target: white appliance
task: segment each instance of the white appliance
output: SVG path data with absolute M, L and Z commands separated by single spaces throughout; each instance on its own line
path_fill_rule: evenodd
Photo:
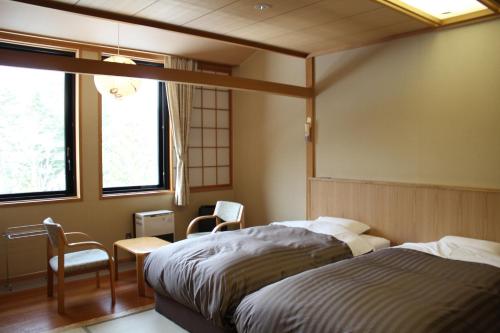
M 165 235 L 174 233 L 174 212 L 167 210 L 160 210 L 156 211 L 142 212 L 135 213 L 135 237 L 156 236 Z

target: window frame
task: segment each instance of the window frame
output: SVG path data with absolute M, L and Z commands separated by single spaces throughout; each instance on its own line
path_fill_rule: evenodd
M 99 132 L 100 138 L 99 142 L 100 160 L 100 188 L 101 198 L 109 197 L 113 197 L 121 195 L 135 195 L 148 194 L 152 193 L 170 191 L 170 176 L 171 172 L 170 161 L 170 127 L 168 110 L 168 106 L 166 100 L 166 95 L 165 82 L 158 81 L 158 122 L 157 126 L 159 135 L 158 138 L 158 175 L 159 185 L 153 185 L 124 186 L 120 187 L 104 187 L 104 180 L 102 150 L 102 146 L 103 142 L 102 137 L 102 112 L 104 111 L 102 105 L 102 97 L 99 92 Z M 163 64 L 133 59 L 137 66 L 144 66 L 163 67 Z M 108 56 L 103 56 L 102 59 L 106 58 Z
M 11 202 L 23 201 L 57 199 L 75 197 L 77 196 L 77 168 L 76 125 L 76 74 L 68 73 L 64 73 L 64 121 L 65 171 L 66 189 L 62 191 L 50 191 L 30 192 L 6 194 L 0 194 L 0 204 Z M 0 49 L 5 49 L 33 53 L 40 53 L 61 56 L 72 57 L 76 57 L 77 53 L 73 51 L 60 50 L 44 47 L 39 47 L 16 44 L 5 42 L 0 42 Z

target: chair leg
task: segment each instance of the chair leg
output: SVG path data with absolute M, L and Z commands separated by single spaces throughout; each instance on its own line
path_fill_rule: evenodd
M 65 311 L 64 306 L 64 269 L 58 269 L 58 278 L 57 285 L 58 289 L 57 292 L 58 312 L 63 315 Z
M 112 301 L 112 305 L 114 306 L 116 302 L 115 285 L 115 279 L 114 275 L 116 274 L 115 269 L 114 261 L 115 260 L 111 259 L 109 261 L 109 267 L 110 275 L 109 273 L 110 285 Z
M 96 271 L 96 288 L 100 288 L 100 278 L 99 271 Z
M 54 273 L 51 268 L 52 267 L 48 266 L 47 271 L 47 293 L 48 297 L 53 297 L 54 283 Z
M 114 255 L 114 261 L 113 259 L 114 265 L 114 272 L 115 280 L 118 280 L 118 250 L 116 244 L 113 245 Z

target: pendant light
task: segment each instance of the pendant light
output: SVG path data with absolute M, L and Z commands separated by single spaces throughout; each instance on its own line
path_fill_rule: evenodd
M 132 95 L 137 92 L 141 82 L 141 79 L 135 78 L 116 76 L 100 75 L 94 75 L 94 82 L 97 89 L 103 97 L 112 97 L 116 99 L 122 99 L 123 97 Z M 126 57 L 120 55 L 120 27 L 118 23 L 118 35 L 117 54 L 104 59 L 105 62 L 117 63 L 133 65 L 137 65 L 134 61 Z

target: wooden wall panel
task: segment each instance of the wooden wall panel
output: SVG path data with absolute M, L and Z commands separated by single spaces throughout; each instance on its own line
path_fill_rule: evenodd
M 437 240 L 446 235 L 455 235 L 490 240 L 500 242 L 500 190 L 473 189 L 428 185 L 350 180 L 323 178 L 310 178 L 311 194 L 310 212 L 313 219 L 323 215 L 357 219 L 372 226 L 370 233 L 388 238 L 395 244 L 406 242 L 425 242 Z

